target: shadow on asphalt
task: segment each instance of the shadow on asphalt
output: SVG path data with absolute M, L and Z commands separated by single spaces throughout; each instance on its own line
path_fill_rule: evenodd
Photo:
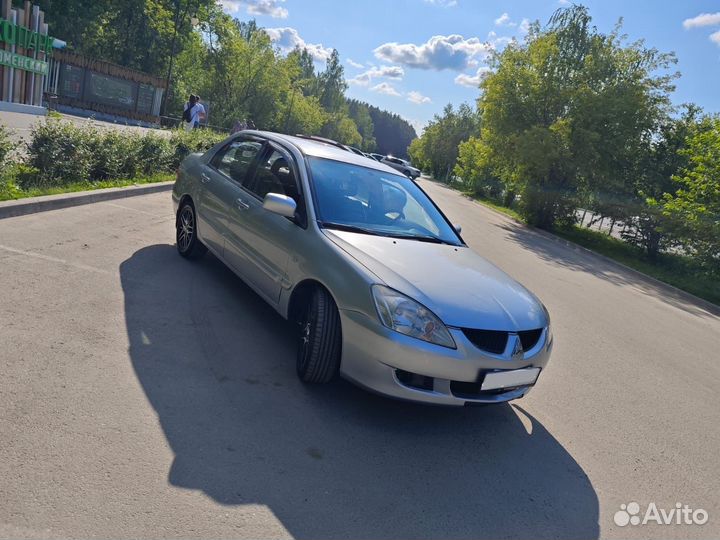
M 211 255 L 196 263 L 180 259 L 172 245 L 154 245 L 140 250 L 120 265 L 131 359 L 138 378 L 157 414 L 174 456 L 167 480 L 174 486 L 201 491 L 222 505 L 265 504 L 292 535 L 299 538 L 592 538 L 598 537 L 598 499 L 582 468 L 539 422 L 519 407 L 503 406 L 457 409 L 429 407 L 393 401 L 362 391 L 341 380 L 323 387 L 303 385 L 294 374 L 294 343 L 291 326 Z
M 720 308 L 715 314 L 696 304 L 689 297 L 670 288 L 653 282 L 649 279 L 637 275 L 601 257 L 588 253 L 581 248 L 568 247 L 564 243 L 547 238 L 543 235 L 522 225 L 513 223 L 504 223 L 495 225 L 507 232 L 507 238 L 517 243 L 540 256 L 543 260 L 562 267 L 589 273 L 602 279 L 619 286 L 631 286 L 670 305 L 696 316 L 713 317 L 720 315 Z

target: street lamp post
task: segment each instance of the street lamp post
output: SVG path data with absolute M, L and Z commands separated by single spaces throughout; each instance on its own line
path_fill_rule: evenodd
M 171 46 L 170 55 L 166 80 L 166 85 L 162 110 L 162 115 L 166 115 L 168 103 L 173 66 L 175 54 L 175 50 L 179 28 L 182 22 L 190 11 L 191 5 L 196 3 L 187 1 L 186 8 L 182 14 L 180 13 L 182 0 L 175 0 L 174 27 L 173 36 L 171 42 Z M 196 14 L 191 17 L 190 21 L 192 26 L 195 27 L 199 24 L 199 20 Z

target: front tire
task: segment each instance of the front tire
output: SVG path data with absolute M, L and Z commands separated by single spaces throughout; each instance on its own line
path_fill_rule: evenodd
M 300 317 L 300 332 L 298 346 L 296 367 L 298 375 L 303 382 L 312 383 L 326 383 L 332 380 L 338 372 L 340 364 L 342 336 L 338 309 L 328 291 L 318 287 L 311 292 L 309 296 L 307 306 Z
M 180 205 L 176 219 L 176 246 L 180 255 L 189 259 L 197 259 L 203 256 L 207 251 L 207 247 L 197 238 L 197 219 L 195 210 L 191 201 L 187 200 Z

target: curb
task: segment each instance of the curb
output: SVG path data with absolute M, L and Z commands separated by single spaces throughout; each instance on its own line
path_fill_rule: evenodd
M 64 194 L 34 197 L 30 198 L 0 202 L 0 219 L 20 216 L 35 213 L 105 201 L 166 191 L 171 191 L 175 181 L 168 181 L 141 185 L 93 190 Z
M 715 316 L 720 316 L 720 306 L 660 280 L 635 269 L 597 252 L 543 230 L 532 227 L 477 200 L 460 192 L 454 188 L 444 185 L 439 182 L 434 182 L 445 188 L 460 194 L 464 198 L 512 222 L 522 226 L 529 231 L 539 235 L 549 240 L 559 243 L 571 249 L 595 256 L 610 264 L 622 269 L 638 277 L 640 277 L 660 287 L 666 289 L 690 302 L 694 303 Z

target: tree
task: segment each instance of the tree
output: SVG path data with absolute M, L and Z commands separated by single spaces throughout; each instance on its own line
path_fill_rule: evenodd
M 374 135 L 374 125 L 370 114 L 368 104 L 352 99 L 347 101 L 348 107 L 349 117 L 354 121 L 362 138 L 361 148 L 365 151 L 373 151 L 376 147 L 376 141 Z
M 606 211 L 619 208 L 619 202 L 631 192 L 631 180 L 639 156 L 658 121 L 667 114 L 673 75 L 657 74 L 670 67 L 675 60 L 673 54 L 662 54 L 637 42 L 626 45 L 619 25 L 607 36 L 590 25 L 591 19 L 585 7 L 574 5 L 557 11 L 545 29 L 533 24 L 524 43 L 511 43 L 492 59 L 493 70 L 481 83 L 482 94 L 478 102 L 482 117 L 482 139 L 488 147 L 497 173 L 511 190 L 517 190 L 521 197 L 521 211 L 531 224 L 550 229 L 558 222 L 569 223 L 575 221 L 575 209 L 584 200 Z
M 331 54 L 327 61 L 325 70 L 318 75 L 319 91 L 318 95 L 320 103 L 327 112 L 340 112 L 345 106 L 345 99 L 344 94 L 348 86 L 344 78 L 344 68 L 341 64 L 338 51 L 334 48 Z
M 504 185 L 494 173 L 490 157 L 490 150 L 479 137 L 471 137 L 467 141 L 461 142 L 458 148 L 458 157 L 453 173 L 460 179 L 467 190 L 483 197 L 499 199 L 503 193 Z
M 680 186 L 673 178 L 689 165 L 689 156 L 686 148 L 688 139 L 691 133 L 697 130 L 700 108 L 694 105 L 686 105 L 684 113 L 676 118 L 668 118 L 660 123 L 657 130 L 649 140 L 638 162 L 633 189 L 623 220 L 628 226 L 623 234 L 623 239 L 642 248 L 651 260 L 656 260 L 660 252 L 675 243 L 672 220 L 663 213 L 663 201 L 667 193 L 673 195 Z
M 456 163 L 459 145 L 474 135 L 479 135 L 479 116 L 468 104 L 462 103 L 456 111 L 450 103 L 444 109 L 442 115 L 435 115 L 434 119 L 426 127 L 420 142 L 413 145 L 412 152 L 414 162 L 430 172 L 436 179 L 447 180 Z
M 687 139 L 687 148 L 681 152 L 688 160 L 687 166 L 674 178 L 680 187 L 675 195 L 665 194 L 664 213 L 678 224 L 677 230 L 681 242 L 686 251 L 694 256 L 704 271 L 711 275 L 720 278 L 720 117 L 710 117 L 703 120 Z

